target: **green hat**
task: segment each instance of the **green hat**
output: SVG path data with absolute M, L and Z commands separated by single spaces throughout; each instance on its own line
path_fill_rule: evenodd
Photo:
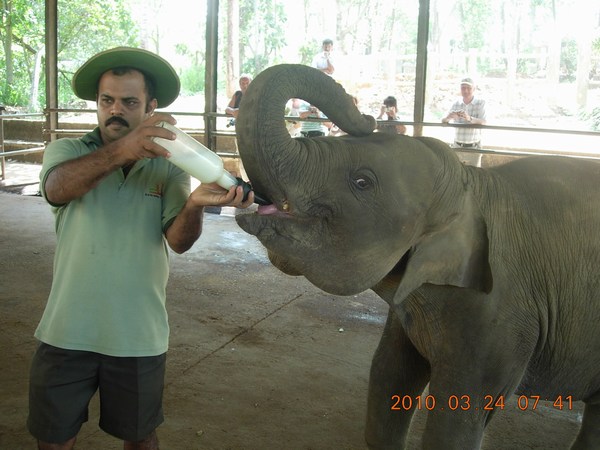
M 180 80 L 174 69 L 166 60 L 151 52 L 142 49 L 125 47 L 117 47 L 97 54 L 91 58 L 80 67 L 74 75 L 72 81 L 72 87 L 75 95 L 85 100 L 96 101 L 97 95 L 98 83 L 102 74 L 109 70 L 119 67 L 130 67 L 140 71 L 153 80 L 155 87 L 155 96 L 159 108 L 166 107 L 176 99 L 180 90 Z

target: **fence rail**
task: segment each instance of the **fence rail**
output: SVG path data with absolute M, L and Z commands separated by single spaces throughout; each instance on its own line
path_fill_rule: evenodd
M 444 124 L 436 122 L 421 122 L 391 121 L 393 123 L 401 124 L 414 127 L 419 129 L 428 128 L 440 129 L 465 127 L 476 128 L 492 132 L 540 133 L 545 135 L 578 136 L 592 137 L 598 141 L 598 151 L 559 151 L 525 146 L 518 148 L 499 147 L 490 145 L 480 149 L 461 148 L 456 150 L 465 153 L 475 153 L 517 156 L 532 155 L 558 155 L 579 158 L 600 159 L 600 132 L 580 130 L 571 130 L 548 128 L 519 127 L 496 125 L 478 125 Z M 7 142 L 15 143 L 17 141 L 4 141 L 4 124 L 6 120 L 17 120 L 32 117 L 47 118 L 49 113 L 96 113 L 96 109 L 49 109 L 42 113 L 12 114 L 0 114 L 0 161 L 2 173 L 2 180 L 6 180 L 5 159 L 9 157 L 43 152 L 45 148 L 45 143 L 18 141 L 21 145 L 31 145 L 27 148 L 9 151 L 5 151 L 5 146 Z M 174 116 L 188 116 L 202 118 L 205 127 L 197 128 L 183 128 L 187 133 L 204 135 L 206 146 L 220 155 L 235 158 L 240 156 L 235 152 L 228 152 L 218 151 L 215 147 L 217 137 L 235 137 L 235 130 L 225 130 L 207 127 L 207 120 L 215 124 L 217 118 L 230 117 L 224 114 L 218 113 L 186 112 L 168 112 Z M 92 130 L 59 128 L 60 120 L 55 128 L 49 128 L 47 124 L 43 128 L 43 136 L 54 137 L 59 134 L 63 136 L 80 135 Z M 327 119 L 303 119 L 298 117 L 286 116 L 285 120 L 302 121 L 327 121 Z M 390 124 L 390 121 L 380 121 Z

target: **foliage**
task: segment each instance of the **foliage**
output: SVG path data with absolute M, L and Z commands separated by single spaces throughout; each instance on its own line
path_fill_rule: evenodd
M 306 65 L 310 65 L 315 54 L 315 49 L 319 49 L 321 46 L 321 42 L 313 38 L 307 42 L 307 43 L 300 47 L 299 54 L 300 52 L 300 63 Z
M 278 0 L 240 0 L 240 41 L 241 73 L 257 74 L 270 65 L 280 62 L 279 54 L 286 44 L 285 35 L 285 26 L 287 19 L 283 3 Z
M 581 114 L 581 118 L 589 122 L 590 124 L 590 129 L 596 131 L 600 131 L 600 106 L 592 109 L 591 111 Z
M 489 27 L 490 20 L 493 16 L 489 0 L 458 0 L 457 5 L 463 27 L 463 35 L 462 37 L 463 49 L 466 50 L 473 48 L 484 48 L 486 43 L 486 33 Z
M 592 44 L 592 50 L 595 55 L 600 55 L 600 36 L 596 38 L 595 38 Z
M 561 71 L 560 82 L 572 82 L 576 80 L 577 62 L 578 53 L 576 40 L 572 39 L 563 40 L 561 48 Z
M 179 75 L 181 84 L 181 95 L 192 95 L 204 91 L 205 83 L 204 75 L 205 71 L 205 67 L 203 63 L 202 65 L 194 66 L 183 69 Z
M 204 54 L 193 50 L 183 43 L 176 44 L 176 53 L 185 57 L 189 61 L 191 62 L 190 66 L 183 69 L 179 75 L 181 84 L 181 95 L 192 95 L 203 91 L 205 86 L 205 73 Z
M 59 24 L 58 43 L 58 83 L 59 105 L 66 106 L 71 105 L 75 98 L 71 90 L 70 81 L 75 70 L 91 55 L 99 51 L 118 45 L 136 45 L 138 32 L 135 24 L 131 19 L 125 0 L 104 0 L 100 2 L 83 2 L 68 0 L 58 0 L 58 20 Z M 43 54 L 45 47 L 45 2 L 38 0 L 4 0 L 5 6 L 10 6 L 1 10 L 0 38 L 3 44 L 0 50 L 0 69 L 7 70 L 7 64 L 12 64 L 13 77 L 6 77 L 5 84 L 0 92 L 0 102 L 9 105 L 20 106 L 29 105 L 29 110 L 38 110 L 45 102 L 45 75 L 42 64 L 36 67 L 36 58 Z M 38 93 L 36 98 L 30 99 L 31 93 Z

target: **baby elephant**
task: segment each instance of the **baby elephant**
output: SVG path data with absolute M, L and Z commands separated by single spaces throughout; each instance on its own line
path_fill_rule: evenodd
M 374 133 L 375 120 L 359 113 L 351 98 L 336 81 L 314 69 L 298 65 L 282 65 L 269 68 L 254 79 L 243 98 L 237 123 L 238 145 L 243 163 L 256 192 L 273 204 L 260 206 L 256 213 L 235 216 L 242 229 L 256 236 L 268 250 L 271 263 L 287 274 L 304 276 L 316 286 L 332 294 L 350 295 L 372 288 L 390 307 L 383 335 L 372 362 L 368 400 L 366 439 L 372 449 L 404 449 L 411 419 L 417 406 L 428 411 L 423 447 L 430 450 L 479 449 L 487 423 L 513 392 L 540 401 L 585 402 L 583 423 L 572 449 L 600 449 L 600 236 L 600 163 L 559 157 L 530 157 L 489 169 L 464 166 L 447 145 L 434 139 Z M 284 105 L 289 98 L 301 98 L 316 106 L 348 136 L 291 139 L 284 125 Z M 428 396 L 421 395 L 429 382 Z

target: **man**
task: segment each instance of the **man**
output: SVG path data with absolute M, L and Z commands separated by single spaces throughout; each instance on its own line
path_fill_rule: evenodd
M 177 253 L 183 253 L 191 247 L 202 231 L 203 208 L 208 205 L 250 206 L 253 194 L 244 202 L 240 186 L 226 191 L 215 185 L 201 185 L 190 194 L 190 177 L 168 161 L 169 152 L 153 141 L 153 137 L 176 138 L 170 131 L 156 125 L 163 120 L 175 124 L 173 116 L 154 112 L 157 107 L 166 107 L 177 98 L 180 86 L 179 78 L 167 61 L 145 50 L 120 47 L 96 54 L 73 75 L 72 86 L 77 97 L 97 102 L 98 128 L 80 139 L 61 139 L 47 146 L 40 176 L 40 191 L 53 208 L 56 220 L 57 241 L 52 288 L 43 316 L 35 334 L 40 343 L 32 362 L 30 378 L 30 409 L 28 427 L 41 449 L 72 449 L 81 426 L 87 419 L 87 407 L 92 396 L 99 388 L 101 407 L 100 428 L 123 440 L 125 449 L 159 449 L 155 428 L 163 421 L 162 396 L 169 329 L 165 307 L 165 294 L 168 275 L 168 246 Z
M 234 116 L 227 126 L 234 125 L 239 111 L 239 107 L 241 100 L 247 89 L 252 80 L 251 76 L 246 74 L 242 74 L 239 79 L 239 84 L 240 90 L 236 91 L 230 100 L 228 105 L 225 110 L 226 115 Z
M 305 120 L 301 122 L 300 132 L 301 136 L 310 138 L 314 137 L 325 136 L 328 132 L 332 122 L 312 121 Z M 314 106 L 304 102 L 300 108 L 299 117 L 303 119 L 326 119 L 326 116 Z
M 396 123 L 398 120 L 398 114 L 397 99 L 393 96 L 389 96 L 384 99 L 383 104 L 380 109 L 380 112 L 377 118 L 378 122 L 377 132 L 380 132 L 390 134 L 406 134 L 406 125 Z M 388 123 L 381 122 L 385 113 Z
M 312 63 L 312 67 L 316 68 L 320 70 L 327 75 L 332 76 L 335 70 L 331 53 L 333 49 L 333 41 L 330 39 L 324 39 L 322 43 L 322 52 L 318 53 L 313 59 Z
M 482 125 L 486 124 L 485 100 L 479 98 L 475 98 L 474 94 L 476 87 L 472 78 L 463 78 L 460 85 L 462 98 L 455 101 L 446 117 L 442 119 L 443 124 L 452 121 L 459 124 L 475 124 Z M 456 127 L 454 146 L 464 148 L 481 148 L 481 128 L 460 127 Z M 475 165 L 480 166 L 481 154 L 478 154 L 478 161 Z

